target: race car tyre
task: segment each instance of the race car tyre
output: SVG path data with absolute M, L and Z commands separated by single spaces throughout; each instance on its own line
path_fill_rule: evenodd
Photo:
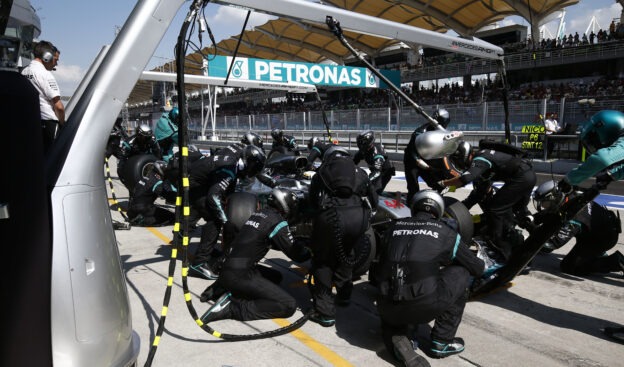
M 469 211 L 463 203 L 457 199 L 452 197 L 444 197 L 445 207 L 445 216 L 452 218 L 456 220 L 458 225 L 458 231 L 462 238 L 467 242 L 471 240 L 474 234 L 474 224 L 472 218 L 472 216 Z
M 157 157 L 151 154 L 142 154 L 133 156 L 123 161 L 118 161 L 118 168 L 117 170 L 119 178 L 128 190 L 131 196 L 135 185 L 141 178 L 145 176 L 145 169 L 148 164 L 157 161 Z
M 353 277 L 356 278 L 365 274 L 369 269 L 374 258 L 376 254 L 376 239 L 375 234 L 371 226 L 366 230 L 365 235 L 368 241 L 360 241 L 355 247 L 356 254 L 362 251 L 368 251 L 368 254 L 366 256 L 362 256 L 358 262 L 354 265 L 353 270 Z

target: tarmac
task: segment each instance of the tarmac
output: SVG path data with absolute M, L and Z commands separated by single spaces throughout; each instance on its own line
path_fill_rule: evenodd
M 559 261 L 573 247 L 573 241 L 550 254 L 538 254 L 533 263 L 533 268 L 528 274 L 517 276 L 507 288 L 468 303 L 457 336 L 464 338 L 467 347 L 463 353 L 443 359 L 426 358 L 432 366 L 624 366 L 624 346 L 607 338 L 601 331 L 602 327 L 624 325 L 624 278 L 622 272 L 579 277 L 562 274 L 558 267 Z M 166 309 L 165 330 L 158 343 L 152 366 L 272 366 L 389 366 L 398 365 L 384 348 L 381 338 L 379 319 L 374 302 L 377 289 L 368 283 L 366 276 L 356 281 L 351 303 L 348 307 L 338 307 L 336 326 L 326 328 L 309 321 L 296 331 L 273 338 L 238 342 L 226 342 L 203 331 L 191 315 L 190 308 L 202 316 L 211 304 L 199 302 L 200 293 L 213 281 L 187 277 L 191 306 L 186 305 L 180 259 L 184 254 L 179 251 L 174 270 L 171 297 Z M 133 329 L 140 335 L 141 343 L 138 365 L 145 365 L 162 313 L 171 259 L 172 226 L 157 227 L 133 227 L 129 230 L 115 231 L 131 304 Z M 309 292 L 303 281 L 309 263 L 295 264 L 282 253 L 271 250 L 261 263 L 281 271 L 284 277 L 281 285 L 296 298 L 300 308 L 290 319 L 261 320 L 248 322 L 225 320 L 209 324 L 218 332 L 230 334 L 254 334 L 280 328 L 300 318 L 311 306 Z M 126 188 L 113 177 L 116 204 L 109 189 L 112 219 L 124 221 L 116 207 L 123 207 L 128 198 Z M 388 191 L 406 191 L 400 172 L 387 186 Z M 199 233 L 193 233 L 187 253 L 191 256 L 199 239 Z M 432 324 L 419 327 L 419 339 L 426 339 Z M 461 199 L 468 195 L 468 189 L 460 189 L 447 195 Z M 624 252 L 624 238 L 621 234 L 618 243 L 609 253 L 616 251 Z M 110 172 L 116 172 L 113 159 Z M 159 200 L 159 204 L 174 209 Z

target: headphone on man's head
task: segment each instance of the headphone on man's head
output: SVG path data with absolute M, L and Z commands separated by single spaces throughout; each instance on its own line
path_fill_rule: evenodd
M 41 58 L 45 63 L 52 61 L 52 60 L 54 56 L 50 51 L 45 51 L 42 56 Z
M 38 45 L 41 49 L 39 51 L 41 60 L 47 63 L 52 61 L 54 57 L 54 53 L 57 52 L 57 48 L 50 42 L 46 41 L 40 41 Z M 35 56 L 37 56 L 36 53 Z

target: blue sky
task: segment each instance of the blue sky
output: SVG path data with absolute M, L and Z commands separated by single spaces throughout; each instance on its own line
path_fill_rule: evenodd
M 30 0 L 41 19 L 42 32 L 39 38 L 53 42 L 61 51 L 60 62 L 55 73 L 63 95 L 70 95 L 103 45 L 110 44 L 114 40 L 116 27 L 122 26 L 137 2 L 133 0 L 108 0 L 104 1 L 78 0 Z M 594 15 L 602 28 L 607 28 L 613 18 L 619 18 L 622 8 L 615 0 L 581 0 L 578 4 L 570 7 L 566 10 L 566 33 L 584 33 Z M 232 8 L 210 4 L 206 10 L 206 16 L 217 42 L 239 33 L 244 21 L 246 12 Z M 180 10 L 153 57 L 147 65 L 147 69 L 163 64 L 172 58 L 179 28 L 188 9 L 188 1 Z M 257 13 L 253 13 L 248 24 L 248 28 L 265 23 L 271 17 Z M 511 17 L 498 24 L 501 26 L 517 23 L 528 25 L 527 21 L 517 17 Z M 553 35 L 557 31 L 558 20 L 546 24 Z

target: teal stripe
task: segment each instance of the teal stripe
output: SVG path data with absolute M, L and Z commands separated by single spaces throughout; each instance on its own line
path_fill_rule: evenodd
M 385 160 L 384 156 L 382 155 L 377 155 L 372 159 L 376 159 L 380 158 L 384 160 Z
M 155 183 L 152 188 L 152 192 L 154 192 L 158 186 L 160 186 L 163 182 L 164 181 L 159 181 Z
M 316 150 L 319 154 L 323 154 L 322 153 L 319 148 L 315 146 L 314 148 L 313 146 L 313 150 Z
M 235 178 L 235 174 L 231 170 L 225 169 L 220 169 L 219 172 L 224 172 L 230 176 L 231 178 Z
M 277 225 L 276 226 L 269 236 L 269 238 L 271 238 L 275 236 L 279 231 L 279 230 L 288 225 L 286 221 L 282 221 Z
M 475 160 L 480 160 L 485 162 L 489 165 L 490 169 L 492 167 L 492 163 L 488 160 L 482 157 L 478 157 L 473 160 L 477 161 Z
M 451 260 L 455 259 L 456 255 L 460 242 L 461 237 L 459 236 L 461 235 L 457 234 L 452 256 Z

